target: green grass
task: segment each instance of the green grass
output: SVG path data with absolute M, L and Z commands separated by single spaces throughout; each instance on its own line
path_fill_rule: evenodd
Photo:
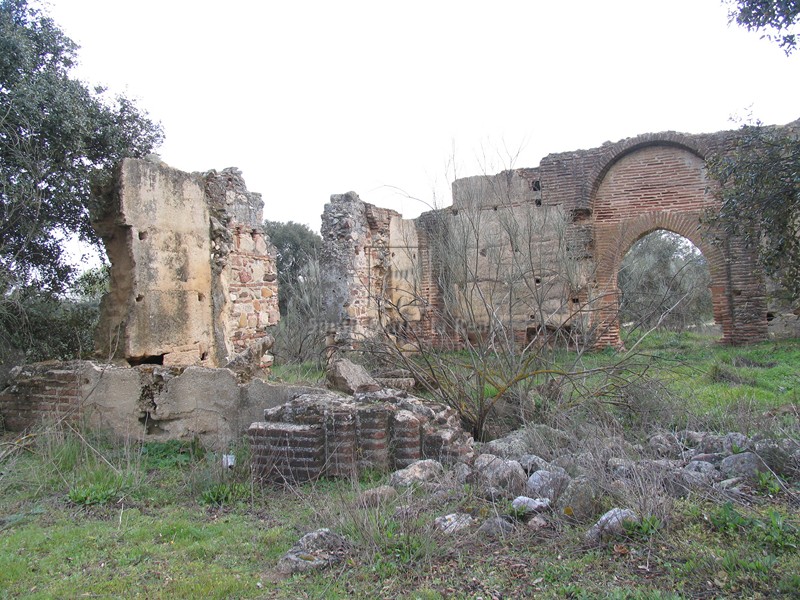
M 796 509 L 797 481 L 778 483 L 765 476 L 755 484 L 752 505 L 713 503 L 700 498 L 676 501 L 668 516 L 648 516 L 625 537 L 595 549 L 582 542 L 587 525 L 550 517 L 552 525 L 538 532 L 522 526 L 504 539 L 483 539 L 472 534 L 445 536 L 432 531 L 432 520 L 449 512 L 466 511 L 480 517 L 509 513 L 509 502 L 488 503 L 467 485 L 441 497 L 414 490 L 379 509 L 361 507 L 356 500 L 361 490 L 386 483 L 387 475 L 370 470 L 358 481 L 320 481 L 289 489 L 262 487 L 250 482 L 246 444 L 236 444 L 237 468 L 223 472 L 219 454 L 207 452 L 196 443 L 119 443 L 94 434 L 55 427 L 38 431 L 31 445 L 6 454 L 0 465 L 0 598 L 142 597 L 147 598 L 382 598 L 427 599 L 497 597 L 660 599 L 687 598 L 794 598 L 800 586 L 800 519 Z M 726 348 L 702 336 L 660 334 L 644 340 L 639 349 L 679 404 L 690 406 L 704 422 L 735 426 L 745 404 L 756 414 L 797 401 L 800 352 L 797 342 L 771 342 L 747 348 Z M 283 578 L 275 570 L 279 558 L 302 534 L 325 525 L 347 536 L 357 548 L 349 560 L 328 572 Z M 582 356 L 583 367 L 607 366 L 620 357 L 615 352 Z M 419 514 L 396 513 L 398 506 L 417 506 Z M 13 449 L 14 435 L 3 435 L 3 450 Z

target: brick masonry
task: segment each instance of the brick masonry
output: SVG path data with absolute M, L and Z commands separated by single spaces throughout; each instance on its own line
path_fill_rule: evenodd
M 432 458 L 449 464 L 471 456 L 473 440 L 460 426 L 457 415 L 453 409 L 419 399 L 400 391 L 385 389 L 376 392 L 360 393 L 350 398 L 327 392 L 305 394 L 279 407 L 266 410 L 263 422 L 253 423 L 247 432 L 251 441 L 252 463 L 256 477 L 281 482 L 293 482 L 311 480 L 326 476 L 354 476 L 366 469 L 386 470 L 403 468 L 420 459 Z
M 554 309 L 546 328 L 568 326 L 581 331 L 585 342 L 596 347 L 619 346 L 617 273 L 622 259 L 635 241 L 659 228 L 685 236 L 700 249 L 709 263 L 714 317 L 722 332 L 723 343 L 746 344 L 764 340 L 768 335 L 766 286 L 763 274 L 753 269 L 754 255 L 740 239 L 727 236 L 708 221 L 719 209 L 714 182 L 706 176 L 705 158 L 732 147 L 737 131 L 725 131 L 712 134 L 689 135 L 672 132 L 646 134 L 586 150 L 547 155 L 537 168 L 508 171 L 496 175 L 465 178 L 453 182 L 453 207 L 427 213 L 408 223 L 414 230 L 418 267 L 404 287 L 417 289 L 417 318 L 401 324 L 429 344 L 462 347 L 464 333 L 437 322 L 445 301 L 438 274 L 442 259 L 433 240 L 465 211 L 478 211 L 489 228 L 511 211 L 512 215 L 558 210 L 569 217 L 565 237 L 569 255 L 580 275 L 561 287 L 561 310 Z M 377 313 L 366 308 L 392 300 L 391 288 L 379 283 L 408 276 L 408 268 L 397 274 L 391 260 L 384 261 L 380 272 L 373 268 L 377 261 L 353 261 L 349 257 L 361 247 L 376 245 L 376 238 L 384 247 L 395 248 L 406 241 L 386 237 L 386 221 L 403 217 L 364 203 L 352 192 L 345 196 L 332 196 L 323 216 L 324 253 L 339 259 L 328 263 L 329 277 L 340 284 L 339 296 L 331 295 L 333 321 L 341 332 L 347 329 L 350 346 L 354 338 L 378 329 L 391 330 L 392 323 L 379 322 Z M 551 236 L 540 236 L 538 254 L 553 253 Z M 533 323 L 525 323 L 523 313 L 514 334 L 531 330 Z M 409 227 L 392 227 L 388 231 L 404 231 L 407 239 Z M 367 218 L 371 214 L 382 214 L 382 219 Z

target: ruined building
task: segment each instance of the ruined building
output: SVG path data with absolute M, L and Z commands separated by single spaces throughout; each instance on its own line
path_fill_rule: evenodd
M 58 419 L 80 420 L 124 437 L 150 436 L 156 439 L 198 438 L 211 447 L 222 447 L 242 434 L 252 422 L 263 418 L 263 409 L 281 404 L 305 389 L 273 386 L 251 376 L 259 374 L 271 363 L 269 327 L 278 323 L 276 256 L 262 229 L 262 203 L 260 195 L 248 191 L 237 168 L 192 175 L 169 167 L 159 161 L 126 159 L 117 169 L 112 186 L 105 192 L 108 211 L 96 224 L 111 262 L 111 291 L 103 298 L 96 341 L 100 362 L 80 361 L 26 365 L 16 368 L 9 386 L 0 391 L 0 415 L 6 428 L 18 430 Z
M 516 169 L 494 175 L 465 178 L 453 182 L 453 206 L 425 213 L 410 221 L 398 213 L 362 202 L 354 192 L 332 196 L 323 214 L 323 261 L 328 319 L 336 325 L 336 342 L 346 346 L 356 345 L 377 330 L 390 334 L 400 346 L 413 350 L 421 343 L 456 348 L 476 339 L 496 340 L 498 335 L 512 336 L 516 345 L 559 335 L 571 343 L 599 347 L 620 345 L 618 272 L 622 259 L 635 241 L 656 230 L 667 230 L 685 237 L 701 250 L 709 265 L 714 319 L 721 329 L 723 343 L 742 344 L 760 341 L 768 336 L 767 303 L 764 275 L 754 268 L 754 256 L 741 239 L 730 237 L 707 220 L 719 210 L 715 184 L 706 174 L 706 158 L 731 147 L 738 132 L 728 131 L 712 134 L 690 135 L 671 132 L 643 135 L 591 149 L 547 155 L 536 168 Z
M 108 213 L 95 223 L 111 263 L 111 291 L 102 299 L 100 324 L 95 339 L 101 359 L 125 359 L 130 365 L 143 364 L 224 366 L 251 347 L 261 350 L 268 327 L 279 322 L 275 249 L 264 236 L 261 195 L 248 191 L 238 169 L 215 170 L 202 175 L 185 173 L 157 162 L 127 159 L 120 165 L 113 187 L 107 194 Z

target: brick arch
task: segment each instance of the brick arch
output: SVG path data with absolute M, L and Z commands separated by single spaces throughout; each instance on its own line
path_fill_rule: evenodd
M 652 133 L 644 134 L 605 146 L 603 152 L 599 155 L 587 177 L 590 186 L 589 191 L 591 201 L 595 198 L 599 187 L 608 172 L 614 164 L 625 156 L 638 150 L 653 146 L 672 147 L 682 149 L 693 154 L 704 161 L 709 156 L 711 149 L 709 145 L 695 136 L 689 136 L 679 133 L 671 132 Z
M 603 173 L 591 198 L 593 237 L 595 245 L 595 281 L 592 292 L 596 346 L 620 346 L 618 314 L 619 298 L 617 275 L 622 259 L 636 241 L 650 232 L 661 229 L 671 231 L 687 238 L 699 248 L 708 262 L 712 280 L 711 288 L 715 321 L 722 327 L 724 341 L 733 342 L 734 326 L 729 247 L 711 241 L 721 234 L 702 224 L 702 217 L 707 211 L 716 209 L 718 204 L 705 173 L 705 161 L 699 147 L 687 147 L 674 138 L 664 139 L 665 133 L 654 136 L 644 136 L 621 143 L 609 153 L 613 156 L 599 168 Z

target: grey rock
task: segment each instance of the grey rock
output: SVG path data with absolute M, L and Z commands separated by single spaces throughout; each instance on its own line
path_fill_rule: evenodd
M 711 463 L 715 465 L 719 463 L 725 456 L 724 454 L 720 453 L 702 453 L 700 454 L 694 454 L 691 458 L 692 461 L 701 461 Z
M 547 520 L 541 516 L 537 515 L 532 518 L 526 522 L 526 526 L 535 531 L 538 531 L 548 526 Z
M 481 449 L 482 453 L 492 454 L 499 457 L 508 459 L 515 460 L 528 453 L 529 453 L 529 442 L 527 433 L 525 429 L 521 429 L 512 432 L 505 436 L 491 441 L 483 445 Z
M 653 453 L 660 457 L 675 458 L 679 458 L 683 449 L 682 445 L 674 434 L 668 433 L 662 433 L 651 436 L 648 441 L 648 446 Z
M 716 471 L 714 464 L 705 461 L 697 460 L 691 460 L 684 468 L 685 470 L 691 472 L 704 474 L 709 475 L 713 475 Z
M 613 508 L 600 517 L 596 524 L 586 532 L 584 539 L 586 543 L 596 545 L 609 538 L 626 535 L 625 523 L 635 523 L 639 522 L 639 518 L 633 510 L 629 509 Z
M 346 538 L 325 528 L 305 534 L 279 561 L 277 567 L 278 571 L 285 574 L 313 571 L 324 569 L 340 563 L 352 551 L 352 546 Z
M 444 472 L 442 464 L 436 460 L 430 459 L 415 462 L 403 469 L 394 472 L 390 477 L 389 484 L 393 487 L 408 487 L 415 484 L 433 482 L 440 478 Z
M 531 497 L 538 498 L 546 498 L 554 503 L 558 498 L 567 486 L 570 480 L 569 476 L 561 472 L 544 470 L 540 470 L 533 473 L 528 479 L 526 483 L 527 494 Z
M 468 465 L 464 463 L 456 463 L 451 470 L 451 475 L 456 483 L 462 485 L 468 483 L 472 477 L 473 473 L 473 469 Z
M 722 448 L 723 452 L 728 454 L 741 452 L 741 451 L 749 449 L 750 445 L 750 440 L 746 435 L 736 432 L 726 434 L 722 439 Z
M 514 531 L 514 525 L 508 520 L 502 517 L 492 517 L 494 518 L 487 519 L 478 529 L 476 533 L 481 534 L 486 537 L 497 537 L 510 534 Z
M 636 464 L 633 460 L 615 457 L 613 457 L 608 459 L 607 464 L 607 468 L 614 478 L 629 477 L 634 471 Z
M 517 496 L 512 502 L 512 509 L 526 515 L 543 512 L 549 509 L 551 505 L 549 498 L 532 498 L 524 496 Z
M 327 370 L 326 375 L 329 387 L 332 389 L 350 394 L 358 392 L 364 392 L 377 391 L 381 389 L 381 385 L 372 378 L 363 366 L 354 363 L 346 359 L 340 358 L 330 363 Z
M 528 476 L 538 470 L 545 470 L 549 467 L 549 463 L 545 460 L 537 455 L 533 454 L 525 454 L 516 459 Z
M 471 526 L 474 521 L 473 517 L 466 513 L 453 513 L 435 518 L 434 525 L 438 530 L 448 534 L 452 534 L 467 528 Z
M 785 476 L 790 475 L 797 467 L 792 457 L 793 447 L 797 443 L 790 440 L 784 440 L 763 439 L 754 442 L 752 446 L 753 451 L 764 461 L 769 468 L 779 475 Z
M 749 452 L 743 452 L 738 454 L 734 454 L 723 459 L 719 466 L 721 474 L 723 478 L 742 477 L 752 480 L 756 478 L 760 472 L 768 472 L 768 469 L 762 460 L 755 453 Z
M 474 462 L 474 473 L 478 478 L 480 482 L 487 486 L 501 488 L 506 490 L 512 494 L 516 494 L 520 492 L 524 489 L 527 477 L 519 463 L 513 460 L 505 460 L 494 455 L 490 454 L 481 454 Z
M 575 478 L 570 481 L 565 489 L 558 499 L 557 507 L 560 513 L 579 521 L 586 521 L 596 517 L 602 509 L 601 493 L 597 486 L 588 478 Z
M 697 448 L 703 453 L 721 453 L 725 452 L 724 441 L 724 436 L 709 433 L 703 434 L 703 436 Z

